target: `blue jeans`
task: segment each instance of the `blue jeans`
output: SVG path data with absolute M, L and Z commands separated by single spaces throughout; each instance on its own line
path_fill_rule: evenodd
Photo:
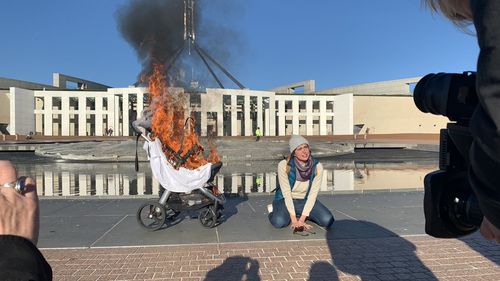
M 273 226 L 277 228 L 281 228 L 285 227 L 289 225 L 291 221 L 290 214 L 287 209 L 283 198 L 282 200 L 275 200 L 272 202 L 273 208 L 273 212 L 269 214 L 269 218 L 270 222 Z M 331 227 L 334 221 L 334 218 L 331 212 L 317 199 L 309 215 L 308 219 L 320 226 L 327 228 Z M 300 216 L 306 203 L 306 199 L 294 199 L 293 201 L 296 214 Z

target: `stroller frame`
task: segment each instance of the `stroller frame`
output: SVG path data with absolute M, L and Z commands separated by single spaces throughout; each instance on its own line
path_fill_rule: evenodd
M 213 191 L 217 186 L 213 182 L 215 176 L 222 166 L 221 162 L 211 165 L 210 178 L 200 187 L 196 188 L 189 192 L 175 192 L 163 187 L 163 192 L 158 200 L 150 201 L 143 203 L 139 208 L 136 215 L 136 219 L 140 226 L 147 230 L 152 231 L 158 230 L 166 224 L 168 220 L 175 221 L 177 215 L 183 211 L 198 211 L 198 218 L 200 222 L 204 227 L 211 228 L 217 225 L 221 217 L 221 211 L 226 201 L 223 193 L 215 195 Z M 149 143 L 153 142 L 148 136 L 140 135 Z M 205 197 L 200 199 L 200 195 Z M 187 200 L 194 198 L 196 200 Z

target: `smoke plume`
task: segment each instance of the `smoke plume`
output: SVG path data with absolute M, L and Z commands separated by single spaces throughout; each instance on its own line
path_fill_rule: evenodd
M 138 82 L 144 82 L 144 78 L 151 75 L 154 63 L 164 65 L 168 81 L 170 86 L 185 87 L 194 79 L 204 86 L 216 86 L 206 67 L 193 48 L 185 47 L 173 64 L 175 54 L 184 47 L 184 0 L 131 0 L 117 11 L 118 28 L 125 40 L 136 50 L 138 57 L 142 63 L 142 69 L 138 78 Z M 225 66 L 231 56 L 231 50 L 240 45 L 236 33 L 223 24 L 228 12 L 237 8 L 233 1 L 199 0 L 195 2 L 195 21 L 196 41 L 200 47 Z M 203 10 L 210 11 L 220 11 L 220 16 L 202 14 Z

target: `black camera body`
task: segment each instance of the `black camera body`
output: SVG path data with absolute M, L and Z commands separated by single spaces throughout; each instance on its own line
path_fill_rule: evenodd
M 472 138 L 469 128 L 469 121 L 478 104 L 477 94 L 475 90 L 475 83 L 476 75 L 472 72 L 465 72 L 461 74 L 445 73 L 429 74 L 423 77 L 417 84 L 414 90 L 414 101 L 417 107 L 423 112 L 446 116 L 451 122 L 447 124 L 447 128 L 440 131 L 439 157 L 439 170 L 427 174 L 424 180 L 424 200 L 425 230 L 427 234 L 439 238 L 454 238 L 469 234 L 477 230 L 481 223 L 483 216 L 468 179 L 468 170 L 470 163 L 468 155 L 472 142 Z

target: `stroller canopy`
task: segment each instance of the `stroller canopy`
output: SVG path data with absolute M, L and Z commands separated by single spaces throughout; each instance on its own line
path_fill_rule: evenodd
M 175 192 L 181 192 L 185 193 L 200 188 L 209 180 L 211 173 L 211 168 L 212 164 L 208 163 L 196 169 L 191 170 L 181 167 L 177 170 L 169 163 L 162 149 L 162 142 L 157 138 L 153 141 L 145 141 L 144 148 L 148 153 L 148 155 L 152 172 L 157 181 L 167 190 Z

